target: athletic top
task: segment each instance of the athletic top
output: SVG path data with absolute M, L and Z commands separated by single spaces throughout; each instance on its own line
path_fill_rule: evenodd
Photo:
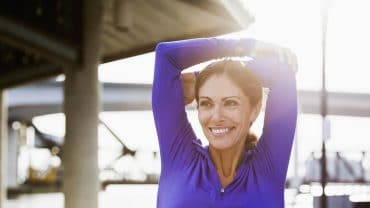
M 275 208 L 284 207 L 284 189 L 288 164 L 294 136 L 297 114 L 296 87 L 294 72 L 289 65 L 270 59 L 252 59 L 245 64 L 259 77 L 264 87 L 269 88 L 269 92 L 265 112 L 263 132 L 254 149 L 245 151 L 242 162 L 239 166 L 234 179 L 227 187 L 222 188 L 218 174 L 208 151 L 208 147 L 203 147 L 194 132 L 187 118 L 184 102 L 181 75 L 182 70 L 196 64 L 213 59 L 225 57 L 240 56 L 248 56 L 256 41 L 252 39 L 242 39 L 238 40 L 215 38 L 196 39 L 159 43 L 156 48 L 155 69 L 152 93 L 152 106 L 159 143 L 161 159 L 161 172 L 159 183 L 157 201 L 157 207 L 161 208 L 226 207 L 242 207 Z

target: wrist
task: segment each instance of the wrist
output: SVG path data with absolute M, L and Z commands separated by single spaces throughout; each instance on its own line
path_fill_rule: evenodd
M 247 38 L 249 39 L 240 39 L 236 44 L 234 48 L 234 55 L 238 57 L 247 56 L 252 56 L 254 52 L 254 48 L 255 48 L 257 42 L 258 42 L 257 40 L 252 38 Z

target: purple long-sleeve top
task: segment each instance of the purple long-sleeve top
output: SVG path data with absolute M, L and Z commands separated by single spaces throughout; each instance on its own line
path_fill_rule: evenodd
M 238 167 L 234 180 L 230 184 L 223 188 L 207 147 L 203 147 L 194 132 L 188 120 L 185 109 L 181 77 L 182 70 L 196 64 L 216 58 L 248 55 L 254 46 L 255 40 L 251 39 L 236 40 L 213 38 L 205 38 L 161 43 L 156 48 L 155 69 L 152 96 L 152 106 L 159 143 L 161 159 L 161 172 L 158 189 L 157 206 L 161 208 L 218 207 L 244 207 L 275 208 L 284 207 L 284 187 L 291 149 L 293 141 L 297 115 L 296 85 L 294 73 L 290 66 L 276 60 L 268 59 L 261 60 L 256 59 L 246 62 L 247 67 L 259 77 L 264 87 L 270 88 L 266 105 L 263 132 L 254 149 L 245 151 L 242 162 Z

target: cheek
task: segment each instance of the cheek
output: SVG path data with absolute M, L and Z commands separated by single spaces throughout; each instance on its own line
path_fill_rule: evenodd
M 205 124 L 210 119 L 209 114 L 210 113 L 206 113 L 208 112 L 202 110 L 198 110 L 198 119 L 201 125 Z
M 249 128 L 250 118 L 250 112 L 246 109 L 242 109 L 244 108 L 240 109 L 230 112 L 230 114 L 234 121 L 238 123 L 243 127 L 245 126 Z
M 198 120 L 201 125 L 203 122 L 203 120 L 201 115 L 198 111 Z

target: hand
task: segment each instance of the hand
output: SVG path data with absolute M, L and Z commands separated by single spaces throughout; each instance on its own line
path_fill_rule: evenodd
M 185 105 L 192 103 L 192 102 L 195 98 L 195 88 L 196 78 L 194 74 L 195 73 L 182 73 L 181 76 L 182 84 L 183 88 Z
M 298 69 L 297 57 L 296 56 L 289 48 L 282 47 L 277 45 L 265 42 L 260 41 L 256 41 L 255 45 L 253 49 L 249 55 L 253 58 L 273 58 L 277 59 L 281 62 L 290 65 L 295 73 L 297 73 Z

